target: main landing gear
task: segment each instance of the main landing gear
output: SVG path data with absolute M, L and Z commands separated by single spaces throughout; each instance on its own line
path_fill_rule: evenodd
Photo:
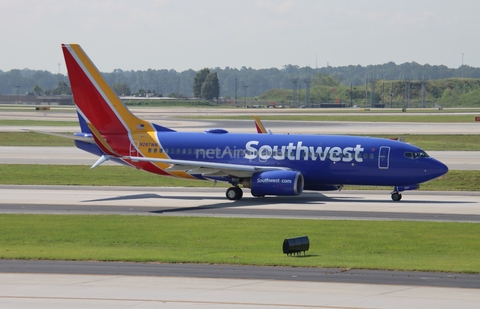
M 226 193 L 226 197 L 230 200 L 238 200 L 242 198 L 243 196 L 243 192 L 241 188 L 237 186 L 235 186 L 227 189 Z
M 402 198 L 402 194 L 398 192 L 394 191 L 393 193 L 392 191 L 391 197 L 393 201 L 400 201 Z

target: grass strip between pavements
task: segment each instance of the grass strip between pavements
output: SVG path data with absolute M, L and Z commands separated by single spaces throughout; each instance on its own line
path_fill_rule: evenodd
M 45 120 L 10 120 L 0 119 L 0 126 L 25 126 L 27 130 L 29 128 L 27 127 L 36 126 L 75 126 L 79 127 L 79 122 L 77 121 L 67 121 Z
M 470 223 L 452 223 L 391 221 L 364 221 L 232 218 L 98 215 L 47 215 L 1 214 L 0 219 L 0 258 L 9 259 L 91 260 L 100 261 L 116 261 L 258 265 L 381 269 L 479 273 L 480 239 L 480 224 Z M 310 241 L 310 249 L 305 256 L 288 257 L 282 253 L 283 239 L 307 234 Z
M 0 173 L 7 176 L 0 177 L 0 184 L 9 185 L 67 185 L 98 186 L 132 186 L 155 187 L 213 187 L 215 183 L 207 181 L 190 180 L 156 175 L 124 166 L 99 166 L 93 169 L 85 165 L 48 165 L 0 164 Z M 431 191 L 479 191 L 480 171 L 473 170 L 469 171 L 451 170 L 445 176 L 421 185 L 420 190 Z M 343 189 L 380 189 L 391 190 L 393 187 L 373 187 L 351 186 L 346 185 Z M 230 185 L 225 183 L 217 183 L 216 187 L 226 187 Z

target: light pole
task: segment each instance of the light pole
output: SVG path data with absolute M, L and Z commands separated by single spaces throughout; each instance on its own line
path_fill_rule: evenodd
M 350 108 L 354 107 L 353 106 L 352 99 L 352 90 L 353 92 L 352 87 L 352 83 L 350 83 Z
M 16 90 L 16 104 L 20 103 L 19 102 L 19 90 L 20 86 L 18 85 L 15 86 Z
M 247 91 L 248 85 L 244 85 L 243 87 L 244 87 L 245 98 L 244 103 L 244 108 L 246 108 L 247 93 Z

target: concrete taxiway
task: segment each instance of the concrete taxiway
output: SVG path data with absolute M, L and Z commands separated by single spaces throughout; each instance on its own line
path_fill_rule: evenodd
M 44 186 L 24 186 L 0 185 L 0 213 L 112 214 L 170 216 L 206 216 L 251 217 L 298 218 L 313 219 L 404 220 L 480 222 L 480 192 L 423 192 L 419 191 L 405 192 L 401 202 L 391 202 L 389 191 L 348 191 L 319 193 L 315 192 L 305 192 L 299 196 L 253 198 L 246 189 L 243 199 L 236 201 L 227 200 L 225 196 L 225 188 L 214 188 L 213 184 L 208 188 L 123 187 Z
M 407 308 L 427 308 L 448 309 L 452 308 L 477 309 L 480 301 L 480 289 L 464 289 L 395 285 L 285 281 L 261 279 L 222 279 L 160 276 L 156 277 L 107 275 L 20 274 L 0 273 L 0 307 L 5 308 L 129 308 L 204 308 L 331 308 L 339 309 L 370 308 L 402 309 Z

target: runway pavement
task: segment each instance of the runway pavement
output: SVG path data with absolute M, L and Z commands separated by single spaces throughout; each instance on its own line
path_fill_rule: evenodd
M 312 219 L 403 220 L 476 222 L 480 222 L 480 192 L 423 192 L 419 191 L 405 192 L 401 202 L 391 202 L 389 191 L 348 191 L 319 193 L 315 192 L 305 192 L 299 196 L 253 198 L 246 189 L 243 199 L 236 201 L 227 200 L 225 196 L 225 188 L 212 188 L 120 187 L 47 186 L 26 186 L 0 185 L 0 213 L 53 213 L 76 214 L 113 214 L 169 216 L 206 216 L 251 217 L 299 218 Z
M 162 308 L 234 308 L 238 309 L 275 308 L 306 308 L 339 309 L 380 308 L 391 309 L 424 308 L 449 309 L 453 308 L 476 309 L 480 301 L 480 289 L 467 289 L 415 286 L 348 283 L 308 282 L 285 281 L 262 279 L 220 279 L 187 277 L 96 275 L 23 274 L 0 273 L 0 307 L 5 308 L 27 309 L 34 308 L 44 309 L 59 308 Z
M 379 271 L 277 267 L 263 267 L 216 265 L 90 262 L 0 260 L 0 305 L 4 308 L 128 308 L 148 308 L 160 306 L 171 308 L 253 308 L 365 308 L 477 308 L 480 300 L 479 275 L 413 272 Z

